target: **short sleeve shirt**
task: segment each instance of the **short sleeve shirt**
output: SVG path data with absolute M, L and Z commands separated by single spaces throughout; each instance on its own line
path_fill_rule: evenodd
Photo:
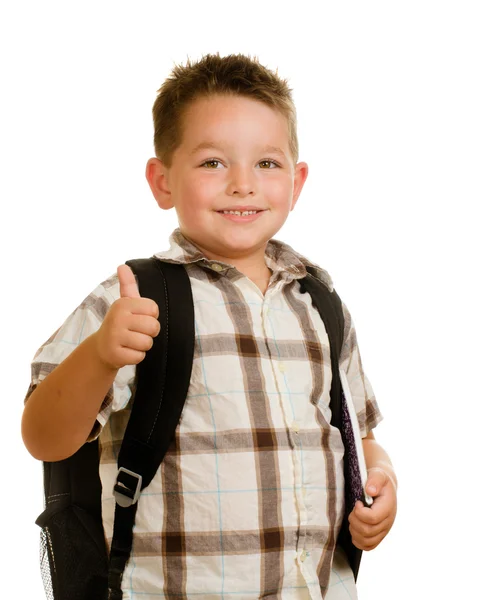
M 192 373 L 185 405 L 174 439 L 152 482 L 140 495 L 134 531 L 132 553 L 122 580 L 123 599 L 191 598 L 252 600 L 263 597 L 291 600 L 349 600 L 356 597 L 354 578 L 342 552 L 335 547 L 344 512 L 343 446 L 339 430 L 331 425 L 330 390 L 332 377 L 328 338 L 323 323 L 308 294 L 300 293 L 299 279 L 307 275 L 306 266 L 314 267 L 314 276 L 333 289 L 329 274 L 281 241 L 269 240 L 264 259 L 272 274 L 266 294 L 231 264 L 210 260 L 177 229 L 170 236 L 170 250 L 155 255 L 162 260 L 184 265 L 191 281 L 195 318 L 195 346 Z M 114 513 L 113 487 L 116 479 L 118 453 L 134 399 L 136 366 L 120 368 L 112 387 L 104 399 L 89 439 L 99 438 L 103 520 L 107 544 L 111 542 Z M 84 300 L 34 356 L 29 393 L 88 336 L 98 330 L 111 304 L 120 296 L 116 274 L 103 282 Z M 346 373 L 362 437 L 383 419 L 370 384 L 363 370 L 354 325 L 344 302 L 345 332 L 339 365 Z

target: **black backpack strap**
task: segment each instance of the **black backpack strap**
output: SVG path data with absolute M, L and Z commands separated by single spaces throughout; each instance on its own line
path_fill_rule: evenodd
M 349 530 L 348 515 L 354 504 L 354 491 L 357 486 L 357 481 L 352 482 L 352 471 L 356 480 L 357 455 L 355 459 L 356 450 L 346 432 L 351 430 L 349 414 L 343 394 L 339 372 L 339 359 L 344 339 L 344 317 L 341 300 L 336 291 L 330 291 L 327 286 L 314 276 L 314 270 L 307 265 L 308 275 L 300 281 L 300 293 L 308 292 L 323 321 L 329 339 L 330 347 L 332 375 L 332 382 L 330 394 L 331 424 L 340 430 L 345 449 L 344 460 L 346 511 L 338 538 L 338 543 L 345 551 L 356 581 L 358 574 L 362 551 L 354 546 Z
M 126 261 L 137 277 L 140 296 L 154 299 L 159 307 L 161 329 L 146 357 L 137 367 L 136 378 L 137 386 L 129 420 L 119 454 L 118 463 L 119 470 L 114 491 L 116 501 L 114 528 L 110 554 L 109 583 L 109 600 L 118 600 L 122 599 L 121 582 L 126 564 L 130 556 L 133 538 L 133 530 L 139 493 L 150 484 L 172 441 L 186 398 L 191 376 L 194 348 L 194 311 L 190 280 L 183 265 L 162 262 L 154 258 Z
M 310 275 L 300 280 L 300 289 L 301 293 L 308 292 L 312 299 L 313 304 L 319 312 L 329 338 L 331 356 L 332 380 L 330 406 L 332 413 L 331 424 L 339 429 L 341 428 L 341 384 L 339 374 L 339 359 L 344 337 L 344 318 L 341 299 L 335 291 L 330 292 L 326 285 L 313 275 L 313 271 L 311 267 L 306 267 Z

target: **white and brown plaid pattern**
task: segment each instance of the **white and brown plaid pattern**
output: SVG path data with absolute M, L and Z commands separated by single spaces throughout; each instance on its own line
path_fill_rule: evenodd
M 321 599 L 338 600 L 356 598 L 353 576 L 340 551 L 335 553 L 335 541 L 343 515 L 343 447 L 339 431 L 330 425 L 329 394 L 331 375 L 328 337 L 308 294 L 300 294 L 298 279 L 306 275 L 306 259 L 281 242 L 271 239 L 266 252 L 266 263 L 273 273 L 265 298 L 251 281 L 228 264 L 210 261 L 176 229 L 170 238 L 171 249 L 156 256 L 168 261 L 185 264 L 191 280 L 195 312 L 196 343 L 190 387 L 176 437 L 153 481 L 140 497 L 134 533 L 133 551 L 123 579 L 124 599 L 192 598 L 209 599 Z M 111 540 L 114 510 L 112 491 L 116 475 L 116 460 L 134 394 L 135 366 L 122 368 L 103 404 L 91 438 L 100 435 L 104 522 L 107 541 Z M 29 392 L 85 338 L 97 330 L 111 303 L 119 297 L 118 279 L 115 275 L 96 288 L 37 353 L 32 364 L 32 380 Z M 340 361 L 348 377 L 363 437 L 382 419 L 362 366 L 351 316 L 345 306 L 345 339 Z M 316 275 L 332 289 L 329 275 L 317 266 Z

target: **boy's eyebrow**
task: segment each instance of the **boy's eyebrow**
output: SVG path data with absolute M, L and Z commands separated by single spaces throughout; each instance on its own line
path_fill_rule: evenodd
M 190 152 L 190 156 L 204 149 L 217 149 L 223 151 L 223 149 L 220 145 L 213 142 L 206 141 L 201 143 L 194 147 L 192 151 Z M 281 154 L 285 159 L 286 157 L 282 149 L 279 147 L 269 145 L 263 148 L 263 152 L 274 153 Z

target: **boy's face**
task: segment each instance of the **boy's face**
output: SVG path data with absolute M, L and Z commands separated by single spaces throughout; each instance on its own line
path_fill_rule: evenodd
M 216 96 L 196 100 L 184 113 L 182 143 L 174 153 L 171 168 L 167 170 L 159 159 L 150 159 L 147 166 L 147 178 L 160 207 L 167 209 L 175 206 L 182 233 L 202 250 L 208 258 L 229 262 L 233 259 L 263 259 L 265 245 L 283 225 L 294 206 L 307 176 L 307 163 L 294 164 L 289 148 L 288 124 L 285 117 L 259 101 L 237 96 Z M 261 211 L 255 216 L 240 217 L 223 215 L 220 211 L 250 209 Z M 211 143 L 211 147 L 197 148 L 201 145 Z

